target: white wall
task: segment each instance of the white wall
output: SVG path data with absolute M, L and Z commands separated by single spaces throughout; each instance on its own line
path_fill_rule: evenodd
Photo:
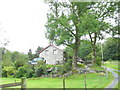
M 56 64 L 56 63 L 58 60 L 61 64 L 63 61 L 63 51 L 58 49 L 53 46 L 51 46 L 49 47 L 39 54 L 39 57 L 43 57 L 46 61 L 46 64 Z

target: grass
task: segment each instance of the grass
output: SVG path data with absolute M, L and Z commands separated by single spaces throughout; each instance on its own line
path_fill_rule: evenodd
M 117 64 L 120 64 L 120 61 L 108 61 L 106 62 L 105 62 L 104 66 L 115 69 L 118 69 L 116 70 L 120 69 L 120 65 Z
M 118 60 L 114 61 L 109 61 L 105 62 L 104 66 L 118 70 L 120 70 L 120 64 L 119 66 L 120 62 L 120 61 L 116 61 Z M 113 90 L 116 90 L 116 87 L 118 89 L 119 88 L 119 90 L 120 90 L 120 87 L 117 85 L 119 84 L 120 80 L 119 80 L 118 84 L 116 84 L 115 88 L 114 86 L 115 89 Z M 113 72 L 116 72 L 120 77 L 120 72 L 116 71 Z
M 104 71 L 103 67 L 97 66 L 99 65 L 94 65 L 89 68 L 100 71 Z
M 37 78 L 27 79 L 27 88 L 62 88 L 63 86 L 62 82 L 62 78 L 53 78 L 49 77 L 47 78 Z M 111 73 L 109 73 L 109 77 L 107 78 L 102 74 L 94 73 L 90 73 L 85 75 L 87 76 L 86 80 L 87 88 L 104 88 L 110 84 L 114 78 Z M 84 74 L 78 74 L 80 75 L 76 74 L 78 75 L 74 75 L 67 77 L 65 81 L 66 81 L 66 88 L 84 88 Z M 11 78 L 2 78 L 2 83 L 0 84 L 11 83 L 15 82 L 15 79 L 18 83 L 20 80 L 21 79 Z
M 118 84 L 114 87 L 117 88 L 118 88 Z

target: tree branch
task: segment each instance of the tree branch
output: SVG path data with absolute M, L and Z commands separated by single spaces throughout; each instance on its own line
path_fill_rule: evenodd
M 76 35 L 69 29 L 71 28 L 66 27 L 59 19 L 61 25 L 62 25 L 69 31 L 71 32 L 70 33 L 74 36 Z

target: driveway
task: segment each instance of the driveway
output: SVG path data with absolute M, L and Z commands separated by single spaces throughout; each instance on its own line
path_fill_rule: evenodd
M 120 78 L 117 73 L 113 72 L 116 71 L 120 72 L 120 71 L 119 71 L 115 69 L 110 68 L 103 66 L 101 67 L 107 68 L 107 70 L 113 74 L 114 78 L 114 79 L 111 84 L 106 87 L 105 90 L 108 90 L 109 87 L 109 89 L 110 90 L 110 88 L 114 88 L 118 82 L 119 78 Z M 111 89 L 111 90 L 112 90 L 113 89 Z

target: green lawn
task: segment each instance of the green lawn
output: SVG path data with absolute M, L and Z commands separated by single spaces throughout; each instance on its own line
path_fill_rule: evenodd
M 104 71 L 104 68 L 97 65 L 92 65 L 94 66 L 90 66 L 90 68 L 96 70 L 100 71 Z
M 118 69 L 116 70 L 120 69 L 120 65 L 117 64 L 120 64 L 120 61 L 108 61 L 106 62 L 105 62 L 104 66 L 115 69 Z
M 64 87 L 62 85 L 62 78 L 52 78 L 48 77 L 50 78 L 39 78 L 31 79 L 27 79 L 27 88 L 60 88 Z M 90 74 L 86 74 L 87 78 L 85 79 L 87 79 L 86 84 L 87 82 L 87 88 L 103 88 L 110 84 L 112 82 L 113 78 L 112 74 L 110 73 L 109 72 L 109 77 L 107 78 L 101 73 L 102 74 L 92 73 Z M 77 75 L 73 75 L 66 78 L 66 88 L 84 88 L 84 74 L 81 74 Z M 0 84 L 11 83 L 15 82 L 15 79 L 18 83 L 20 80 L 21 79 L 9 78 L 2 78 L 2 83 L 0 83 Z

